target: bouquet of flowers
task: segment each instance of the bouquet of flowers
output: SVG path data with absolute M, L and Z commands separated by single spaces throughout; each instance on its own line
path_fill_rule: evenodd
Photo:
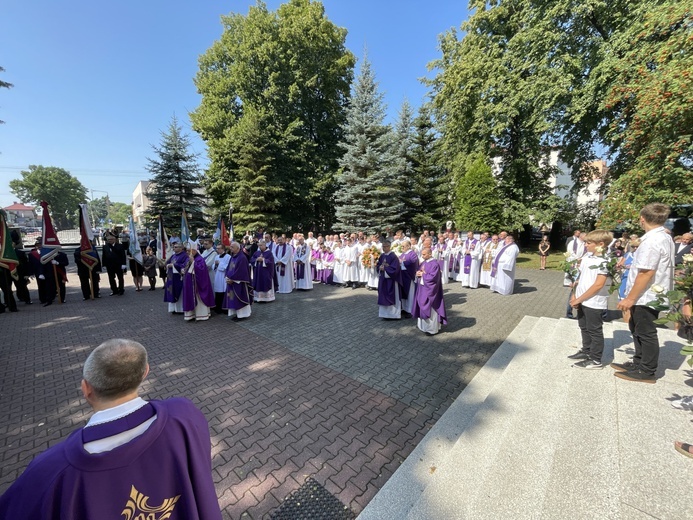
M 573 254 L 567 251 L 564 255 L 565 259 L 559 263 L 559 268 L 565 272 L 573 283 L 576 281 L 579 273 L 578 264 L 578 259 L 571 259 Z
M 652 285 L 651 289 L 656 295 L 656 300 L 647 304 L 659 311 L 665 311 L 665 315 L 654 322 L 662 325 L 670 322 L 675 322 L 679 337 L 686 340 L 687 344 L 680 352 L 685 356 L 693 356 L 693 321 L 691 309 L 693 298 L 693 254 L 683 255 L 683 266 L 674 273 L 674 290 L 666 291 L 662 286 Z M 693 367 L 693 357 L 686 362 Z
M 611 294 L 619 289 L 621 282 L 621 278 L 622 274 L 621 269 L 618 264 L 620 257 L 616 256 L 607 256 L 606 259 L 605 267 L 611 280 L 609 287 L 609 294 Z M 604 253 L 604 249 L 598 246 L 595 251 L 598 256 Z M 600 266 L 591 266 L 592 269 L 600 268 Z
M 363 265 L 367 267 L 375 267 L 378 261 L 380 254 L 381 254 L 379 250 L 375 245 L 365 249 L 364 252 L 364 258 L 365 258 L 368 251 L 368 256 L 370 260 L 367 265 L 364 260 Z
M 402 252 L 402 247 L 401 243 L 398 242 L 398 243 L 392 245 L 391 250 L 397 254 L 398 257 Z
M 363 252 L 361 257 L 362 265 L 367 268 L 371 267 L 372 254 L 370 246 L 369 248 L 365 248 Z

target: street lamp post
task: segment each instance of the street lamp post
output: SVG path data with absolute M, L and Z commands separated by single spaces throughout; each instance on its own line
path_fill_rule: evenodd
M 90 189 L 91 195 L 91 203 L 93 203 L 94 198 L 93 194 L 94 192 L 98 192 L 105 193 L 106 195 L 106 204 L 107 216 L 108 218 L 109 208 L 109 195 L 107 191 Z M 90 208 L 92 220 L 92 226 L 94 229 L 96 228 L 94 215 L 93 210 L 90 203 Z

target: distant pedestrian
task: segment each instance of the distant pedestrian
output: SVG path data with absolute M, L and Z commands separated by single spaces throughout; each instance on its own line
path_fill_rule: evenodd
M 546 265 L 547 259 L 549 255 L 549 251 L 551 246 L 547 235 L 543 235 L 542 240 L 538 246 L 540 259 L 540 270 L 546 270 Z

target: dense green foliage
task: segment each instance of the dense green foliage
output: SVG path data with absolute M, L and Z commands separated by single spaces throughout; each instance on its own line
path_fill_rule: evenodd
M 326 17 L 322 3 L 308 0 L 290 0 L 271 13 L 261 0 L 244 15 L 234 14 L 222 17 L 224 33 L 199 60 L 200 69 L 194 81 L 202 98 L 201 104 L 191 115 L 194 128 L 207 143 L 211 162 L 206 181 L 206 187 L 214 205 L 223 211 L 232 199 L 241 200 L 234 192 L 239 189 L 247 189 L 251 175 L 258 175 L 252 182 L 255 197 L 264 195 L 268 199 L 254 202 L 263 208 L 258 215 L 250 215 L 258 208 L 233 206 L 239 214 L 239 225 L 289 229 L 330 228 L 334 217 L 333 194 L 335 189 L 334 178 L 341 152 L 337 145 L 341 138 L 355 58 L 345 47 L 346 30 L 335 26 Z M 241 164 L 240 153 L 248 145 L 244 140 L 255 127 L 260 133 Z
M 204 198 L 200 190 L 201 177 L 195 154 L 191 152 L 189 138 L 184 134 L 174 116 L 167 132 L 161 132 L 161 144 L 153 147 L 157 158 L 148 159 L 147 171 L 152 175 L 147 193 L 151 205 L 147 211 L 150 222 L 154 222 L 161 213 L 166 228 L 179 231 L 182 212 L 186 212 L 188 223 L 191 229 L 206 227 L 203 210 Z
M 452 30 L 440 38 L 442 57 L 431 65 L 439 71 L 430 84 L 433 90 L 433 101 L 448 168 L 458 171 L 470 155 L 480 153 L 497 163 L 498 196 L 505 201 L 504 219 L 509 227 L 517 229 L 537 219 L 537 207 L 546 214 L 565 211 L 552 197 L 546 181 L 554 171 L 543 164 L 550 148 L 559 147 L 562 160 L 571 167 L 576 190 L 587 184 L 595 173 L 587 164 L 596 157 L 595 150 L 608 149 L 614 161 L 607 178 L 603 179 L 609 195 L 602 207 L 602 225 L 611 225 L 631 218 L 643 204 L 657 200 L 672 203 L 686 197 L 693 187 L 691 139 L 691 4 L 678 0 L 562 0 L 554 3 L 543 0 L 473 0 L 469 5 L 476 11 L 462 26 L 463 36 Z
M 482 156 L 477 156 L 469 161 L 457 182 L 457 203 L 456 222 L 458 229 L 470 231 L 486 231 L 497 232 L 505 226 L 503 219 L 503 202 L 497 197 L 496 182 L 493 176 L 491 168 Z
M 38 205 L 44 199 L 49 205 L 49 211 L 56 226 L 60 229 L 68 229 L 78 224 L 77 216 L 79 204 L 85 201 L 87 190 L 78 179 L 72 176 L 68 171 L 61 168 L 30 165 L 28 171 L 21 171 L 22 179 L 11 180 L 9 184 L 11 192 L 15 194 L 25 203 Z
M 362 231 L 373 233 L 399 229 L 403 226 L 404 205 L 402 198 L 402 173 L 407 167 L 406 161 L 399 148 L 406 147 L 408 142 L 399 140 L 390 127 L 384 123 L 385 111 L 382 94 L 378 90 L 378 86 L 369 61 L 365 58 L 356 81 L 344 128 L 343 155 L 339 162 L 341 169 L 337 179 L 336 208 L 336 229 L 349 232 Z

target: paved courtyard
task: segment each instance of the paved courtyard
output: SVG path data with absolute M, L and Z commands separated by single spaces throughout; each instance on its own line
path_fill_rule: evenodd
M 364 289 L 354 290 L 316 285 L 313 291 L 279 295 L 274 303 L 254 305 L 251 319 L 238 323 L 218 316 L 200 324 L 167 314 L 162 290 L 136 293 L 130 281 L 123 297 L 110 297 L 106 277 L 102 275 L 102 299 L 83 303 L 76 274 L 71 272 L 66 304 L 20 306 L 20 312 L 0 314 L 0 493 L 5 490 L 37 454 L 86 422 L 91 411 L 79 392 L 82 364 L 89 351 L 107 338 L 132 337 L 148 347 L 151 372 L 143 387 L 144 398 L 159 399 L 182 395 L 194 401 L 207 417 L 212 435 L 214 479 L 224 518 L 267 518 L 310 477 L 358 515 L 524 315 L 562 317 L 568 292 L 561 286 L 563 273 L 518 269 L 515 295 L 503 297 L 484 288 L 468 290 L 455 283 L 446 285 L 445 298 L 449 323 L 438 336 L 430 337 L 417 330 L 412 320 L 384 321 L 377 318 L 376 293 Z

